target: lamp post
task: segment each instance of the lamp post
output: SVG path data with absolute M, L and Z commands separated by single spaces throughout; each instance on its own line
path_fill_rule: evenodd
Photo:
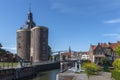
M 80 72 L 81 70 L 81 64 L 80 57 L 78 56 L 81 56 L 81 54 L 79 55 L 79 53 L 77 53 L 77 71 Z
M 60 52 L 59 51 L 60 57 L 60 61 L 62 61 L 62 56 Z
M 53 54 L 52 59 L 53 63 L 55 60 L 55 56 Z
M 12 59 L 11 63 L 12 61 L 11 66 L 13 69 L 13 64 L 15 61 L 14 62 L 15 56 L 16 55 L 12 54 Z

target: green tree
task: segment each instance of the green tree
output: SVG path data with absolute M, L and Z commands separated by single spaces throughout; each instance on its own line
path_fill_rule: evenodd
M 8 54 L 7 53 L 8 51 L 4 49 L 1 48 L 3 47 L 1 43 L 0 44 L 0 55 Z
M 119 78 L 120 73 L 120 45 L 116 47 L 115 51 L 116 53 L 119 57 L 119 58 L 118 58 L 114 61 L 112 65 L 113 65 L 114 69 L 112 72 L 112 77 L 116 80 L 120 80 L 120 76 Z
M 120 45 L 118 46 L 117 46 L 115 50 L 116 54 L 120 57 Z
M 119 58 L 117 59 L 113 62 L 114 71 L 113 69 L 112 71 L 112 77 L 116 80 L 120 80 L 120 58 Z
M 52 51 L 50 46 L 48 44 L 48 60 L 52 59 L 51 58 L 51 53 Z
M 51 53 L 52 51 L 50 46 L 48 44 L 48 53 Z
M 0 48 L 2 48 L 2 44 L 0 42 Z
M 7 54 L 7 51 L 4 49 L 0 49 L 0 55 Z

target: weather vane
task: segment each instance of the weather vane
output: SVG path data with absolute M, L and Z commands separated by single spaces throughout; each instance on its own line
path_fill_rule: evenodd
M 31 0 L 30 0 L 29 5 L 29 12 L 31 12 Z

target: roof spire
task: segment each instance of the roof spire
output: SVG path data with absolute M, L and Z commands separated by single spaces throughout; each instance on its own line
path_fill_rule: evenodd
M 31 1 L 29 4 L 29 12 L 31 12 Z
M 71 47 L 69 45 L 69 53 L 71 53 Z

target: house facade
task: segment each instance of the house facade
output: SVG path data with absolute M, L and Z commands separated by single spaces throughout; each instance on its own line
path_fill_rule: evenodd
M 81 60 L 89 60 L 90 58 L 89 57 L 89 53 L 87 52 L 81 52 Z
M 119 45 L 120 45 L 120 41 L 115 42 L 117 43 L 110 43 L 110 41 L 107 45 L 107 43 L 99 43 L 96 45 L 90 45 L 90 48 L 88 54 L 89 52 L 90 61 L 96 63 L 97 64 L 101 64 L 101 63 L 103 59 L 107 59 L 108 60 L 110 64 L 114 61 L 117 56 L 115 52 L 116 47 Z

